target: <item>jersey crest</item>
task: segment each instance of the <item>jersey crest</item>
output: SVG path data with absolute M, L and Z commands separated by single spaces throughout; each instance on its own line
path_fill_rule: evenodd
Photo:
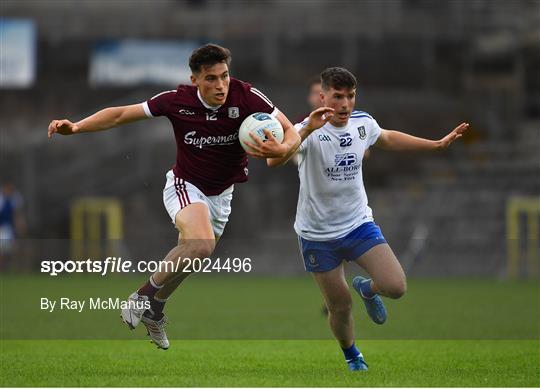
M 365 128 L 366 127 L 362 125 L 357 128 L 359 135 L 359 136 L 361 140 L 365 140 L 367 135 Z
M 229 107 L 228 110 L 228 117 L 232 119 L 238 118 L 240 115 L 239 111 L 239 107 Z

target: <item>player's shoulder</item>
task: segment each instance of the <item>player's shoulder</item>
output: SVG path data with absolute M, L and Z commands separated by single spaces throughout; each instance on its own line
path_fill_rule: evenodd
M 243 97 L 247 95 L 252 87 L 250 83 L 234 78 L 231 77 L 230 80 L 229 89 L 229 93 L 233 95 L 238 95 Z
M 255 89 L 251 83 L 231 77 L 230 80 L 230 84 L 229 86 L 230 90 L 239 91 L 241 91 L 245 93 L 249 92 L 253 89 Z
M 353 110 L 350 117 L 352 119 L 357 119 L 366 118 L 373 119 L 373 117 L 368 113 L 364 111 L 357 110 Z
M 158 93 L 151 97 L 149 100 L 154 100 L 159 98 L 163 99 L 164 98 L 168 98 L 173 97 L 176 95 L 177 91 L 177 89 L 173 89 L 169 90 L 165 90 Z
M 149 99 L 152 100 L 157 99 L 157 98 L 165 100 L 176 101 L 182 102 L 183 101 L 191 101 L 196 95 L 196 87 L 191 85 L 179 84 L 176 89 L 165 90 L 158 93 Z
M 370 127 L 374 127 L 378 126 L 378 125 L 375 119 L 368 113 L 364 111 L 355 110 L 352 113 L 349 120 L 349 125 L 353 126 L 356 125 L 367 125 Z
M 241 104 L 246 102 L 249 91 L 251 87 L 251 84 L 247 82 L 231 77 L 229 87 L 229 94 L 231 103 L 237 104 Z
M 229 87 L 232 88 L 238 88 L 247 89 L 252 86 L 251 85 L 250 83 L 233 77 L 230 77 L 230 82 Z
M 180 84 L 177 88 L 176 92 L 174 96 L 175 101 L 181 104 L 186 105 L 196 105 L 198 100 L 197 93 L 197 87 L 193 85 Z
M 269 98 L 262 92 L 251 84 L 251 83 L 237 79 L 231 77 L 230 85 L 229 87 L 231 95 L 237 98 L 241 98 L 245 102 L 248 104 L 254 99 L 258 100 L 261 99 L 272 107 L 273 105 Z

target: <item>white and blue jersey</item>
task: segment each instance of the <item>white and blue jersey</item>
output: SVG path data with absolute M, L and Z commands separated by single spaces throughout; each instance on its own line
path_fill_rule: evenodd
M 328 123 L 308 136 L 301 145 L 298 152 L 300 186 L 296 217 L 294 227 L 297 234 L 302 238 L 313 241 L 325 241 L 343 237 L 364 223 L 373 221 L 372 211 L 369 206 L 362 175 L 362 161 L 365 151 L 376 142 L 381 132 L 379 125 L 369 114 L 361 111 L 353 111 L 347 125 L 343 127 L 336 127 Z M 297 123 L 295 127 L 298 131 L 308 122 Z
M 329 123 L 312 133 L 301 145 L 298 152 L 300 187 L 296 219 L 294 227 L 299 237 L 299 243 L 306 270 L 312 272 L 327 272 L 339 266 L 343 260 L 351 261 L 357 259 L 373 247 L 386 241 L 380 229 L 373 221 L 372 211 L 369 206 L 362 176 L 362 161 L 365 151 L 376 142 L 381 132 L 381 128 L 369 114 L 361 111 L 354 111 L 345 127 L 335 127 Z M 305 121 L 294 126 L 299 130 L 308 122 Z

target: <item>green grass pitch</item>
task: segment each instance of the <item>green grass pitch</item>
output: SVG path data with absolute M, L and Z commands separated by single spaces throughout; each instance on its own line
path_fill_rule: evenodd
M 251 340 L 201 340 L 173 341 L 172 348 L 166 351 L 154 349 L 145 341 L 68 340 L 58 341 L 6 341 L 2 346 L 2 386 L 9 386 L 172 386 L 396 386 L 539 386 L 539 341 L 455 341 L 443 340 L 363 341 L 362 346 L 371 368 L 368 372 L 348 372 L 333 341 L 325 340 L 280 341 L 276 340 L 255 341 Z
M 158 350 L 148 342 L 142 328 L 131 332 L 120 325 L 117 311 L 43 312 L 39 309 L 39 297 L 125 296 L 141 282 L 141 277 L 102 278 L 69 276 L 54 278 L 42 275 L 5 275 L 0 278 L 1 303 L 0 386 L 357 386 L 540 386 L 540 284 L 534 281 L 506 282 L 466 279 L 410 280 L 408 294 L 399 301 L 386 300 L 390 320 L 382 327 L 369 322 L 359 298 L 354 300 L 357 341 L 371 369 L 367 372 L 349 373 L 337 344 L 332 339 L 325 319 L 321 313 L 321 296 L 310 278 L 229 277 L 199 276 L 189 279 L 169 305 L 171 347 L 168 351 Z

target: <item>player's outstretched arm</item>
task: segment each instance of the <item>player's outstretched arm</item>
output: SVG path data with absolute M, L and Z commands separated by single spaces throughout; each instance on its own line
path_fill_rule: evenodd
M 297 144 L 286 156 L 279 158 L 267 158 L 267 165 L 270 167 L 275 167 L 283 165 L 288 162 L 297 151 L 303 141 L 314 131 L 323 126 L 333 117 L 334 111 L 332 108 L 322 107 L 317 109 L 310 113 L 308 121 L 305 126 L 298 131 L 298 135 L 300 140 Z M 296 132 L 293 126 L 292 130 Z
M 447 148 L 454 141 L 462 136 L 463 134 L 469 127 L 469 123 L 461 123 L 442 139 L 438 140 L 430 140 L 413 136 L 402 132 L 382 129 L 381 133 L 375 144 L 375 146 L 388 150 L 399 151 L 422 151 L 439 150 Z
M 48 127 L 48 137 L 52 138 L 53 134 L 57 133 L 63 135 L 70 135 L 82 132 L 101 131 L 124 124 L 147 118 L 142 104 L 134 104 L 134 105 L 106 108 L 78 122 L 74 123 L 66 119 L 51 121 Z

